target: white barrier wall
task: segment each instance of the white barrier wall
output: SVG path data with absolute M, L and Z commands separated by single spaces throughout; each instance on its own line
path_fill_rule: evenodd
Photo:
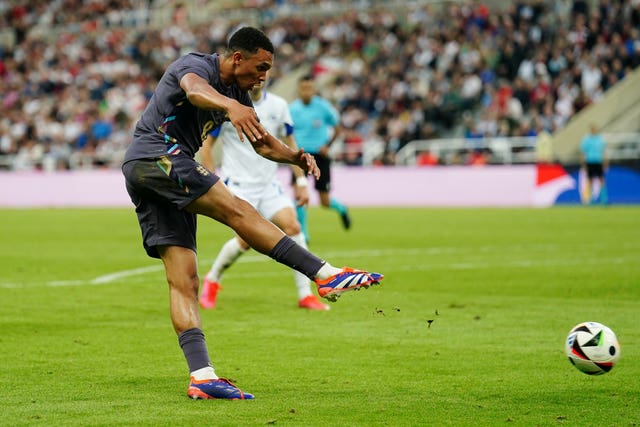
M 429 167 L 382 167 L 372 168 L 350 167 L 334 167 L 332 175 L 333 195 L 350 206 L 438 206 L 444 207 L 535 206 L 551 206 L 558 193 L 557 189 L 546 189 L 538 183 L 536 166 L 530 165 L 511 166 L 485 166 L 481 167 L 463 166 Z M 84 171 L 47 173 L 39 172 L 0 172 L 0 207 L 22 208 L 27 207 L 133 207 L 124 186 L 124 178 L 119 170 L 89 170 Z M 287 185 L 290 180 L 289 168 L 284 167 L 279 169 L 279 175 Z M 311 190 L 312 204 L 319 203 L 315 192 Z M 571 183 L 565 182 L 563 189 L 571 188 Z

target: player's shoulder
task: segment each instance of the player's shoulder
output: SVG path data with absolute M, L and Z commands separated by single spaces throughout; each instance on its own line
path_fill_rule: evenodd
M 169 67 L 169 73 L 176 74 L 179 78 L 188 73 L 194 73 L 205 79 L 210 80 L 218 73 L 218 64 L 216 54 L 208 54 L 196 52 L 190 52 L 181 56 L 172 63 Z
M 209 54 L 198 52 L 190 52 L 184 54 L 177 59 L 174 63 L 178 64 L 193 63 L 214 63 L 216 60 L 216 54 Z
M 272 105 L 283 106 L 288 106 L 288 102 L 282 97 L 278 95 L 271 92 L 266 92 L 265 94 L 264 101 Z

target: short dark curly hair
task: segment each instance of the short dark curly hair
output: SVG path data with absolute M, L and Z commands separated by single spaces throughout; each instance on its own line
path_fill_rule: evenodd
M 299 83 L 306 82 L 311 81 L 309 82 L 314 82 L 315 80 L 315 78 L 313 74 L 312 73 L 308 73 L 301 76 L 298 81 Z
M 243 27 L 236 31 L 230 38 L 228 42 L 228 49 L 232 51 L 239 50 L 245 51 L 252 54 L 256 53 L 259 49 L 263 49 L 273 54 L 274 52 L 274 46 L 270 40 L 263 31 L 253 27 Z

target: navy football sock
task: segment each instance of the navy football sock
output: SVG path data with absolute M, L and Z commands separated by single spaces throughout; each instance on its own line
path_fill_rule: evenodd
M 183 332 L 178 336 L 178 340 L 187 361 L 190 373 L 197 370 L 211 365 L 209 356 L 204 337 L 204 334 L 202 330 L 198 328 L 193 328 Z
M 302 273 L 311 279 L 313 279 L 322 266 L 326 262 L 312 254 L 307 250 L 294 242 L 290 237 L 284 236 L 274 247 L 270 252 L 269 256 L 278 262 L 288 266 Z

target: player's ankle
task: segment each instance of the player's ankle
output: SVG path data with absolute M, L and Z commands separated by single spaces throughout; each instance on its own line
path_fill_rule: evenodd
M 341 268 L 337 268 L 332 266 L 332 265 L 327 262 L 325 262 L 318 272 L 316 274 L 316 278 L 322 280 L 324 280 L 332 276 L 341 272 L 342 270 Z

